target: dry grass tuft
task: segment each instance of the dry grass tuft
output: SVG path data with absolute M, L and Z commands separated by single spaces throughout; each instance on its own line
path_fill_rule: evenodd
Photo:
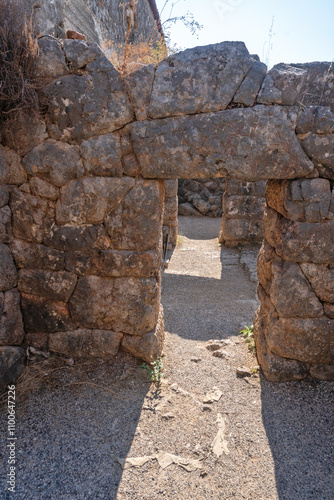
M 39 83 L 36 77 L 36 68 L 38 57 L 38 44 L 33 32 L 32 19 L 28 20 L 23 14 L 24 10 L 22 0 L 1 0 L 0 9 L 0 122 L 13 121 L 18 114 L 23 113 L 34 115 L 39 113 L 39 102 L 38 93 Z

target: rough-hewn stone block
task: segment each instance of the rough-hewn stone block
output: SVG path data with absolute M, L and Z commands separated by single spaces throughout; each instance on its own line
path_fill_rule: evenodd
M 49 349 L 52 351 L 76 358 L 95 357 L 102 358 L 115 356 L 118 351 L 122 337 L 122 333 L 103 330 L 94 330 L 83 329 L 79 330 L 54 333 L 49 335 Z
M 275 178 L 286 179 L 306 176 L 314 173 L 314 167 L 303 151 L 289 122 L 284 113 L 277 107 L 258 106 L 247 109 L 234 109 L 191 116 L 179 117 L 133 123 L 130 127 L 134 150 L 142 171 L 142 175 L 147 178 L 201 178 L 230 176 L 240 179 L 253 181 L 261 179 Z
M 55 141 L 50 139 L 32 150 L 23 160 L 23 164 L 27 173 L 32 176 L 39 175 L 49 181 L 55 186 L 60 187 L 74 179 L 81 178 L 84 173 L 83 164 L 76 147 L 67 144 L 59 141 Z
M 94 328 L 115 331 L 137 335 L 141 335 L 152 330 L 157 322 L 160 296 L 159 285 L 155 278 L 105 278 L 97 276 L 84 276 L 79 278 L 76 288 L 70 302 L 70 308 L 73 321 L 80 328 Z
M 155 249 L 160 245 L 160 235 L 162 224 L 162 214 L 164 195 L 164 187 L 162 182 L 151 180 L 142 180 L 138 179 L 135 183 L 134 187 L 125 197 L 115 212 L 108 214 L 105 220 L 105 226 L 110 236 L 112 244 L 112 248 L 122 250 L 132 250 L 143 251 Z
M 137 252 L 122 250 L 90 250 L 85 252 L 68 252 L 66 255 L 66 269 L 71 272 L 81 275 L 97 275 L 105 277 L 150 277 L 154 275 L 159 267 L 159 257 L 157 253 L 153 251 L 141 252 Z
M 22 293 L 22 311 L 24 322 L 26 332 L 31 333 L 48 333 L 60 331 L 73 330 L 73 324 L 70 317 L 68 309 L 68 304 L 60 301 L 48 300 L 43 297 Z
M 61 195 L 56 207 L 56 219 L 57 223 L 62 224 L 78 225 L 83 224 L 98 224 L 103 222 L 107 214 L 113 211 L 122 201 L 135 183 L 134 179 L 125 177 L 121 178 L 87 177 L 81 180 L 72 181 L 61 189 Z
M 65 271 L 48 271 L 39 269 L 35 270 L 21 269 L 18 274 L 18 286 L 19 290 L 27 294 L 36 295 L 51 300 L 66 302 L 69 300 L 72 294 L 77 280 L 76 276 Z
M 161 305 L 156 326 L 152 331 L 147 333 L 140 337 L 138 336 L 124 335 L 122 341 L 122 347 L 133 354 L 135 356 L 140 358 L 149 363 L 150 363 L 158 359 L 162 352 L 164 340 L 164 316 L 162 307 Z
M 26 180 L 27 176 L 22 164 L 20 156 L 13 151 L 4 147 L 0 143 L 0 184 L 13 184 L 18 185 L 23 184 Z
M 55 226 L 54 224 L 44 239 L 44 244 L 54 249 L 62 251 L 83 251 L 96 248 L 101 249 L 106 249 L 111 246 L 111 242 L 103 225 L 85 225 L 84 227 L 66 226 Z
M 235 93 L 251 67 L 253 62 L 243 42 L 223 42 L 223 43 L 190 49 L 184 51 L 168 57 L 158 64 L 155 74 L 149 109 L 149 117 L 156 118 L 184 114 L 191 114 L 215 111 L 225 109 L 232 100 Z
M 334 134 L 320 135 L 313 134 L 309 134 L 306 138 L 302 140 L 301 144 L 303 148 L 307 154 L 313 161 L 321 176 L 331 179 L 334 179 Z
M 17 271 L 10 251 L 7 245 L 0 243 L 0 292 L 8 290 L 16 286 L 17 282 Z
M 11 198 L 10 205 L 13 217 L 13 233 L 15 237 L 32 242 L 41 243 L 52 225 L 54 220 L 55 207 L 53 202 L 24 193 L 17 189 L 13 189 L 11 193 Z
M 25 353 L 23 349 L 19 347 L 6 346 L 4 347 L 0 347 L 0 391 L 3 391 L 7 385 L 14 383 L 21 375 L 24 367 Z
M 121 151 L 120 140 L 118 136 L 114 134 L 105 134 L 97 137 L 94 137 L 83 142 L 80 147 L 80 153 L 83 158 L 86 174 L 90 175 L 112 177 L 121 177 L 123 173 L 123 167 L 121 161 Z
M 20 345 L 24 338 L 24 330 L 20 305 L 20 294 L 17 288 L 6 291 L 2 296 L 2 301 L 0 298 L 0 345 Z

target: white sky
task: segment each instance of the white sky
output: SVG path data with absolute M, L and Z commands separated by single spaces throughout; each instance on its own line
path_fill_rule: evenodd
M 334 0 L 178 0 L 170 0 L 168 5 L 177 2 L 173 11 L 173 15 L 180 16 L 188 11 L 192 12 L 196 21 L 203 25 L 198 39 L 194 36 L 179 21 L 171 31 L 171 41 L 182 48 L 186 48 L 225 41 L 244 41 L 250 53 L 259 55 L 260 59 L 265 63 L 267 58 L 269 45 L 269 32 L 274 15 L 273 34 L 270 47 L 269 58 L 269 68 L 280 62 L 291 63 L 319 61 L 334 61 Z M 166 0 L 156 0 L 157 6 L 160 11 Z M 169 15 L 170 7 L 162 15 L 162 21 Z

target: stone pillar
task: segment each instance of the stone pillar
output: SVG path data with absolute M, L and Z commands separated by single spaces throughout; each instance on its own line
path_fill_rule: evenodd
M 164 204 L 163 227 L 164 232 L 168 231 L 168 250 L 170 251 L 175 247 L 177 242 L 178 226 L 178 199 L 177 197 L 178 183 L 177 179 L 173 179 L 169 180 L 165 180 L 165 197 Z
M 266 193 L 266 207 L 264 221 L 264 240 L 258 259 L 259 297 L 261 302 L 255 321 L 255 336 L 258 358 L 265 375 L 271 381 L 300 380 L 310 375 L 321 380 L 334 379 L 334 191 L 329 180 L 322 178 L 286 181 L 268 181 Z
M 226 189 L 223 198 L 223 206 L 222 229 L 219 238 L 220 242 L 230 247 L 240 244 L 261 242 L 263 238 L 263 215 L 265 203 L 265 181 L 250 182 L 233 179 L 226 179 Z

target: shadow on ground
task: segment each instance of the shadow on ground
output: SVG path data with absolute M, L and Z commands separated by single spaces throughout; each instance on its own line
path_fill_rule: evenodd
M 143 369 L 139 368 L 139 361 L 124 353 L 119 353 L 113 361 L 108 363 L 92 364 L 85 368 L 85 375 L 79 374 L 72 368 L 61 370 L 57 378 L 51 385 L 43 385 L 31 394 L 21 404 L 17 395 L 16 446 L 16 495 L 7 492 L 5 472 L 1 476 L 1 499 L 50 500 L 76 500 L 115 499 L 122 474 L 122 470 L 116 457 L 126 457 L 133 441 L 143 402 L 149 388 Z M 6 437 L 6 413 L 3 409 L 1 413 L 1 435 Z M 7 471 L 7 456 L 5 447 L 1 448 L 3 471 Z
M 329 500 L 334 498 L 334 438 L 333 429 L 334 401 L 334 384 L 330 382 L 305 381 L 298 383 L 274 384 L 263 379 L 261 384 L 262 418 L 274 461 L 278 499 L 283 500 Z

